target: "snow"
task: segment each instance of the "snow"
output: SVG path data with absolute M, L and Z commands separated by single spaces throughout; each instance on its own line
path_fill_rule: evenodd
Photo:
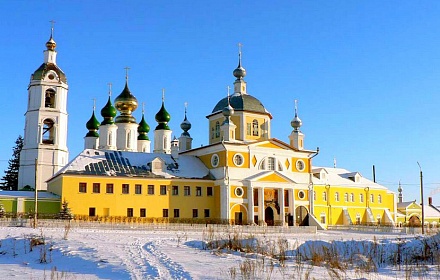
M 119 229 L 89 228 L 72 227 L 65 238 L 65 228 L 47 227 L 34 229 L 27 227 L 12 227 L 2 226 L 0 230 L 0 274 L 2 279 L 234 279 L 304 279 L 308 276 L 317 279 L 341 278 L 346 279 L 437 279 L 440 268 L 438 257 L 423 262 L 419 261 L 410 265 L 402 260 L 398 266 L 394 258 L 406 258 L 419 255 L 428 244 L 439 252 L 440 236 L 435 235 L 424 238 L 418 235 L 409 235 L 377 232 L 371 233 L 347 231 L 319 231 L 315 234 L 285 233 L 250 233 L 242 232 L 240 227 L 231 228 L 227 231 L 215 230 L 194 231 L 188 230 L 183 231 L 178 227 L 172 231 L 172 226 L 165 230 L 152 228 L 139 230 L 127 227 Z M 320 251 L 325 252 L 333 252 L 341 260 L 346 260 L 347 265 L 340 269 L 329 269 L 329 265 L 315 260 L 315 266 L 309 259 L 313 254 Z M 288 258 L 283 267 L 278 259 L 262 253 L 278 247 L 281 241 L 285 242 Z M 375 269 L 370 270 L 366 267 L 371 264 L 369 257 L 375 252 L 384 262 L 377 262 Z M 227 249 L 232 237 L 237 237 L 243 246 L 240 250 Z M 32 239 L 44 239 L 44 245 L 36 245 L 30 252 L 30 241 Z M 251 247 L 260 248 L 256 251 L 248 251 Z M 215 244 L 215 249 L 209 250 L 210 245 Z M 303 259 L 297 259 L 300 252 Z M 218 243 L 208 243 L 209 239 Z M 248 270 L 242 269 L 247 266 Z

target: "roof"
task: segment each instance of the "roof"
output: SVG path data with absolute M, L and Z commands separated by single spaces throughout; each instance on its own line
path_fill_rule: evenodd
M 35 196 L 35 192 L 33 191 L 6 191 L 0 190 L 0 198 L 6 198 L 11 197 L 18 198 L 16 197 L 29 198 L 34 198 Z M 59 196 L 49 192 L 39 191 L 38 192 L 38 199 L 57 199 L 61 198 Z
M 248 94 L 233 94 L 229 99 L 229 104 L 233 107 L 235 111 L 247 111 L 269 115 L 271 117 L 272 117 L 270 113 L 266 110 L 262 103 L 256 98 Z M 212 114 L 219 112 L 221 112 L 224 108 L 228 106 L 228 97 L 225 97 L 218 102 L 212 111 Z
M 33 73 L 32 78 L 34 80 L 42 80 L 47 72 L 51 70 L 55 71 L 59 77 L 60 81 L 64 83 L 67 83 L 67 79 L 65 74 L 64 73 L 58 66 L 53 63 L 44 63 Z
M 342 168 L 320 167 L 312 167 L 313 179 L 313 183 L 316 185 L 324 185 L 350 187 L 357 187 L 355 188 L 364 187 L 368 187 L 372 189 L 380 189 L 387 190 L 389 189 L 368 179 L 364 177 L 358 172 L 351 172 L 347 170 Z M 319 176 L 322 172 L 326 174 L 323 177 Z M 358 180 L 353 179 L 357 176 Z
M 162 178 L 175 178 L 198 179 L 211 179 L 209 170 L 197 157 L 189 155 L 181 155 L 177 158 L 173 158 L 170 154 L 132 152 L 125 151 L 103 150 L 86 149 L 52 177 L 49 181 L 62 174 L 79 174 L 86 175 L 109 176 L 143 177 Z M 151 164 L 155 159 L 160 159 L 163 163 L 163 168 L 156 168 Z

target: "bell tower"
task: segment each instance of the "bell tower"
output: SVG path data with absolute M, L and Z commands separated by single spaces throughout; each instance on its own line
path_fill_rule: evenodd
M 28 87 L 28 103 L 25 115 L 24 144 L 20 156 L 20 162 L 18 182 L 19 189 L 28 185 L 39 190 L 47 190 L 46 180 L 67 164 L 68 160 L 67 135 L 67 123 L 68 119 L 67 108 L 67 98 L 68 88 L 66 76 L 62 70 L 56 65 L 56 43 L 53 38 L 53 20 L 52 22 L 51 35 L 44 51 L 44 62 L 31 76 L 30 83 Z

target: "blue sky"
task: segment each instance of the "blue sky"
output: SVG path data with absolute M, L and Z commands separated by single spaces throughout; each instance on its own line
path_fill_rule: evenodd
M 165 88 L 165 104 L 172 118 L 169 124 L 175 136 L 181 135 L 180 124 L 183 119 L 184 102 L 188 102 L 188 118 L 192 123 L 193 148 L 208 143 L 208 125 L 206 117 L 218 101 L 225 96 L 234 79 L 232 72 L 237 65 L 238 42 L 243 43 L 243 65 L 247 71 L 248 92 L 259 99 L 272 114 L 272 137 L 288 142 L 295 98 L 299 101 L 299 115 L 302 120 L 306 148 L 313 149 L 319 146 L 321 152 L 314 160 L 315 166 L 332 166 L 335 157 L 338 167 L 361 172 L 365 177 L 372 178 L 372 165 L 376 166 L 376 181 L 395 191 L 400 180 L 404 189 L 404 200 L 420 199 L 418 160 L 423 168 L 426 198 L 440 188 L 440 180 L 436 175 L 440 162 L 438 107 L 440 100 L 440 2 L 434 1 L 111 1 L 1 1 L 0 8 L 1 37 L 1 67 L 0 89 L 4 104 L 0 117 L 7 125 L 0 140 L 0 171 L 5 170 L 17 135 L 23 134 L 29 77 L 43 61 L 43 51 L 50 34 L 50 20 L 56 20 L 54 38 L 57 43 L 58 64 L 67 75 L 69 86 L 68 106 L 69 120 L 68 144 L 71 159 L 83 149 L 83 138 L 86 133 L 85 123 L 90 117 L 95 97 L 98 114 L 108 98 L 107 82 L 113 83 L 113 98 L 123 90 L 126 65 L 130 68 L 129 87 L 140 103 L 145 102 L 146 120 L 153 129 L 155 125 L 154 116 L 161 106 L 161 89 Z M 440 194 L 434 196 L 434 203 L 440 206 Z M 141 107 L 133 114 L 140 121 Z

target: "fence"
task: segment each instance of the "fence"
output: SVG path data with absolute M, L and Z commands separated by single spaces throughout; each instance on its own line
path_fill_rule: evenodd
M 314 226 L 299 227 L 271 226 L 261 226 L 239 225 L 215 224 L 165 223 L 151 223 L 123 222 L 121 223 L 93 221 L 71 220 L 69 225 L 72 229 L 76 228 L 93 229 L 122 230 L 134 230 L 157 231 L 189 231 L 201 232 L 209 228 L 219 231 L 231 231 L 238 230 L 242 232 L 258 234 L 278 234 L 282 233 L 289 234 L 315 234 L 318 229 Z M 4 218 L 0 220 L 0 226 L 6 227 L 12 226 L 33 227 L 33 219 L 8 218 Z M 67 220 L 44 219 L 39 219 L 37 226 L 40 228 L 63 228 L 70 222 Z

